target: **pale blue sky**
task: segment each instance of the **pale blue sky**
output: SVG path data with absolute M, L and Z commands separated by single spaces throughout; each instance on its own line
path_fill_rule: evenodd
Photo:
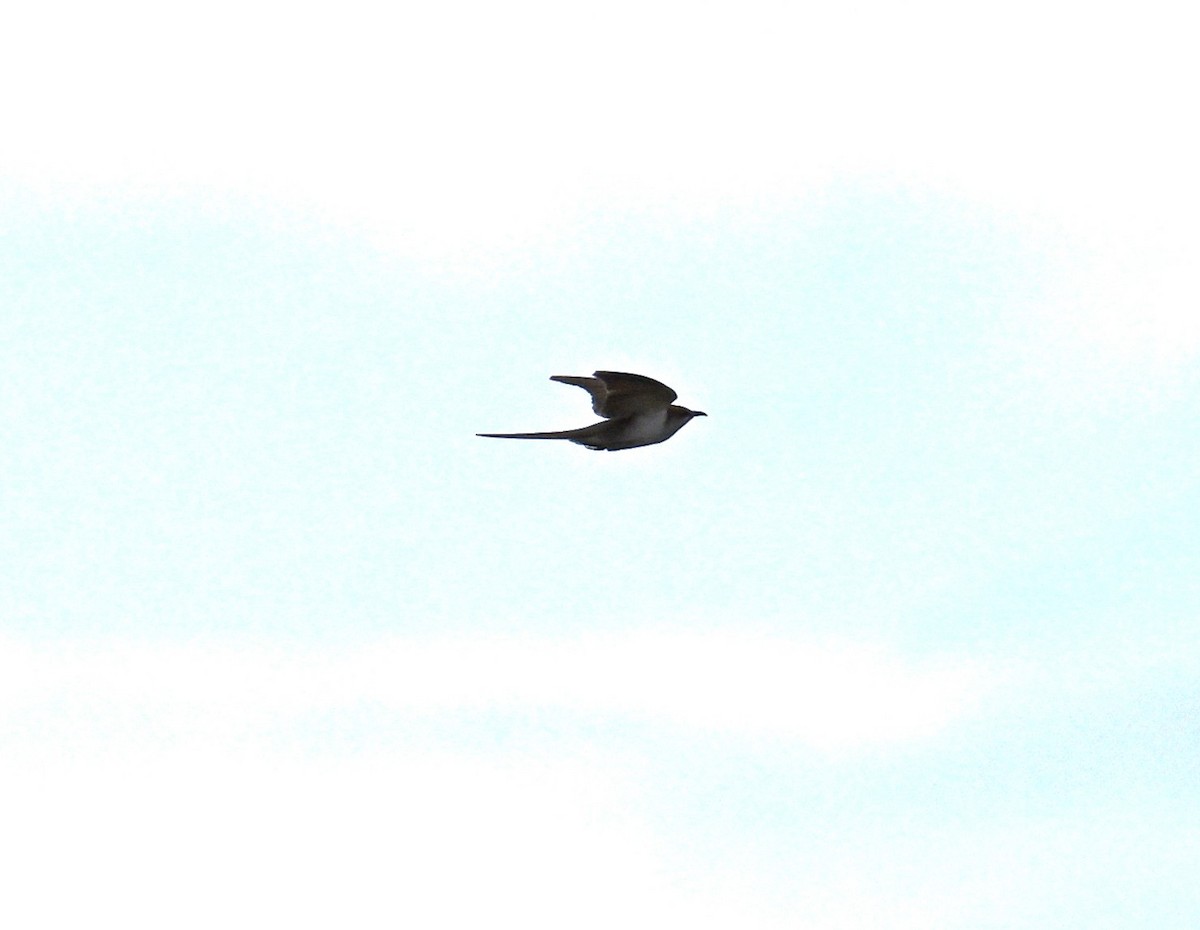
M 1194 147 L 1174 122 L 1187 94 L 1177 30 L 1052 6 L 1006 9 L 1004 22 L 934 6 L 832 13 L 785 5 L 607 6 L 602 14 L 523 5 L 499 18 L 470 3 L 432 14 L 362 5 L 306 14 L 254 4 L 191 18 L 122 6 L 100 23 L 78 8 L 28 14 L 2 59 L 12 100 L 0 160 L 0 665 L 0 863 L 13 888 L 0 902 L 4 925 L 54 928 L 107 917 L 125 926 L 464 927 L 506 921 L 537 927 L 947 928 L 1195 927 L 1200 824 L 1198 373 Z M 600 368 L 649 373 L 707 413 L 664 445 L 609 455 L 570 445 L 481 440 L 475 432 L 559 428 L 591 422 L 584 394 L 546 379 Z

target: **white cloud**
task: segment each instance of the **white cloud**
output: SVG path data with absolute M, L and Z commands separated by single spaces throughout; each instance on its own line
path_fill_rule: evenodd
M 970 711 L 988 683 L 983 671 L 964 661 L 912 662 L 876 649 L 736 632 L 682 633 L 664 631 L 602 634 L 554 639 L 483 637 L 387 640 L 330 652 L 166 645 L 113 645 L 94 649 L 8 646 L 0 696 L 13 712 L 41 713 L 50 708 L 64 734 L 99 722 L 122 728 L 125 721 L 177 716 L 193 733 L 239 735 L 284 724 L 299 714 L 367 706 L 403 713 L 519 713 L 546 710 L 638 720 L 652 724 L 800 742 L 828 751 L 929 737 Z
M 264 924 L 457 927 L 492 922 L 496 914 L 521 914 L 524 927 L 579 926 L 784 926 L 763 892 L 717 867 L 703 887 L 679 883 L 679 855 L 642 817 L 640 762 L 578 743 L 541 750 L 445 740 L 439 750 L 366 740 L 349 750 L 342 742 L 313 753 L 321 734 L 295 745 L 286 737 L 331 713 L 362 707 L 419 717 L 559 711 L 803 742 L 828 751 L 927 737 L 970 710 L 984 677 L 965 663 L 924 665 L 871 649 L 733 632 L 655 632 L 553 638 L 477 637 L 379 640 L 352 647 L 284 650 L 244 644 L 36 644 L 10 639 L 0 644 L 0 692 L 4 837 L 0 862 L 13 890 L 0 905 L 0 917 L 16 926 L 63 925 L 97 913 L 122 913 L 124 926 L 260 926 Z
M 1036 407 L 1058 413 L 1084 413 L 1097 409 L 1131 411 L 1156 409 L 1175 402 L 1185 394 L 1200 353 L 1200 284 L 1190 266 L 1200 243 L 1191 233 L 1181 238 L 1173 234 L 1124 240 L 1102 231 L 1098 235 L 1078 237 L 1073 255 L 1061 255 L 1040 299 L 1012 317 L 1022 332 L 1012 343 L 1011 367 L 1036 394 Z
M 1141 244 L 1142 255 L 1134 256 L 1110 248 L 1098 248 L 1089 261 L 1077 265 L 1052 294 L 1053 305 L 1042 308 L 1049 329 L 1093 355 L 1098 363 L 1113 366 L 1129 364 L 1158 370 L 1159 375 L 1168 373 L 1177 365 L 1189 362 L 1200 350 L 1200 288 L 1191 264 L 1200 240 Z
M 497 914 L 522 914 L 525 927 L 561 926 L 562 914 L 574 914 L 571 925 L 596 928 L 630 923 L 639 907 L 665 922 L 679 901 L 659 871 L 657 841 L 620 809 L 625 789 L 596 768 L 568 761 L 504 760 L 469 755 L 373 756 L 331 764 L 260 754 L 251 761 L 220 750 L 183 755 L 134 755 L 115 762 L 82 757 L 73 766 L 34 770 L 3 763 L 5 836 L 0 851 L 7 889 L 0 913 L 12 927 L 64 926 L 118 913 L 125 927 L 257 926 L 456 927 L 491 924 Z
M 0 170 L 54 182 L 85 179 L 226 186 L 314 204 L 369 224 L 408 247 L 441 247 L 535 231 L 580 203 L 708 202 L 742 197 L 778 199 L 818 187 L 831 175 L 882 174 L 903 181 L 958 186 L 1007 210 L 1053 209 L 1090 224 L 1110 221 L 1153 200 L 1167 208 L 1194 191 L 1187 120 L 1190 57 L 1182 31 L 1148 13 L 1134 21 L 1097 12 L 1081 22 L 1074 4 L 1016 4 L 1003 13 L 938 3 L 802 8 L 789 4 L 608 4 L 603 9 L 542 3 L 410 5 L 350 4 L 333 15 L 268 1 L 214 5 L 200 18 L 188 10 L 126 3 L 97 10 L 84 4 L 29 7 L 6 32 L 4 85 L 23 90 L 12 100 Z
M 1200 350 L 1200 291 L 1192 268 L 1200 197 L 1194 166 L 1200 155 L 1188 120 L 1197 72 L 1184 24 L 1147 10 L 1136 18 L 1096 11 L 1081 21 L 1075 3 L 1018 3 L 996 11 L 931 2 L 905 6 L 871 3 L 815 9 L 785 4 L 608 4 L 602 9 L 541 3 L 408 5 L 351 4 L 334 15 L 265 1 L 209 6 L 204 14 L 147 4 L 27 6 L 0 41 L 0 83 L 10 88 L 0 175 L 55 193 L 142 189 L 151 198 L 168 191 L 209 200 L 220 192 L 279 201 L 360 229 L 391 249 L 443 261 L 466 253 L 475 262 L 554 237 L 593 208 L 705 210 L 733 202 L 775 205 L 820 189 L 835 178 L 945 191 L 1048 231 L 1065 251 L 1060 281 L 1039 310 L 1052 340 L 1141 368 L 1191 361 Z

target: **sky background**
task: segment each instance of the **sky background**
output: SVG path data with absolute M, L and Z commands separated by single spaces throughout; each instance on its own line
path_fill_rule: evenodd
M 124 927 L 665 927 L 842 930 L 1195 927 L 1200 920 L 1200 543 L 1200 304 L 1192 31 L 1172 5 L 718 4 L 239 4 L 38 4 L 10 13 L 0 47 L 0 875 L 0 922 L 25 929 L 119 921 Z M 631 370 L 663 380 L 707 414 L 663 445 L 610 455 L 572 445 L 479 440 L 475 432 L 569 428 L 593 421 L 583 392 L 546 379 L 601 369 Z

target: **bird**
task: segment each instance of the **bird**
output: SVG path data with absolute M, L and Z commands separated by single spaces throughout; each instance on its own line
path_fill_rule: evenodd
M 592 377 L 559 375 L 552 376 L 550 380 L 581 387 L 591 395 L 593 411 L 606 419 L 592 425 L 572 430 L 505 434 L 489 433 L 475 434 L 484 438 L 548 439 L 567 440 L 594 450 L 617 451 L 656 444 L 667 440 L 692 419 L 708 414 L 673 404 L 678 395 L 671 388 L 649 377 L 628 373 L 597 370 Z

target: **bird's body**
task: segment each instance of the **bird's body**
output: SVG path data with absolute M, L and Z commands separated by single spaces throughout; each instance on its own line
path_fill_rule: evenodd
M 660 443 L 669 438 L 694 417 L 708 415 L 672 403 L 677 397 L 676 393 L 664 384 L 641 375 L 597 370 L 593 377 L 569 376 L 553 376 L 551 380 L 582 387 L 592 395 L 594 411 L 607 419 L 590 426 L 565 431 L 476 435 L 491 438 L 537 439 L 558 439 L 571 441 L 595 450 L 615 451 Z

